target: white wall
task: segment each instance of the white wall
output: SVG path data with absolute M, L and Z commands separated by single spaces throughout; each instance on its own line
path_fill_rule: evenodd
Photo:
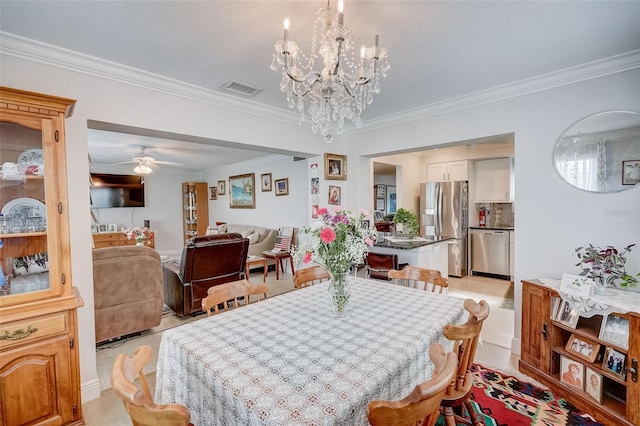
M 356 211 L 363 207 L 371 210 L 373 173 L 370 157 L 395 150 L 434 146 L 442 143 L 508 133 L 515 133 L 516 181 L 517 205 L 515 223 L 518 234 L 516 245 L 516 329 L 519 337 L 520 323 L 520 279 L 559 275 L 574 269 L 573 249 L 588 242 L 620 246 L 640 241 L 640 188 L 614 194 L 594 194 L 578 191 L 560 180 L 553 169 L 551 155 L 556 139 L 573 123 L 593 113 L 616 109 L 640 111 L 640 70 L 634 70 L 432 116 L 415 121 L 338 138 L 331 147 L 331 152 L 349 154 L 348 181 L 341 182 L 344 207 Z M 73 283 L 81 292 L 86 305 L 79 310 L 79 337 L 83 402 L 99 396 L 95 360 L 89 198 L 87 184 L 87 119 L 257 145 L 322 154 L 328 147 L 306 128 L 220 107 L 210 103 L 51 66 L 2 54 L 0 58 L 1 85 L 77 99 L 74 115 L 66 121 L 69 199 L 70 206 Z M 235 224 L 261 218 L 235 210 L 228 220 Z M 629 255 L 630 270 L 640 270 L 640 248 Z M 418 179 L 419 174 L 403 174 L 396 179 L 398 188 Z M 289 211 L 299 208 L 284 197 L 287 209 L 274 209 L 274 215 L 297 214 Z M 398 207 L 403 205 L 414 196 L 410 194 L 398 194 Z M 211 184 L 228 173 L 206 177 Z M 298 176 L 297 166 L 292 164 L 292 175 Z M 216 219 L 216 205 L 211 216 Z M 282 177 L 290 173 L 283 168 Z
M 143 226 L 145 219 L 150 221 L 150 226 L 156 231 L 155 238 L 155 249 L 162 255 L 174 255 L 180 253 L 184 244 L 182 222 L 183 218 L 182 203 L 182 183 L 192 181 L 204 181 L 199 173 L 180 172 L 161 168 L 145 176 L 145 207 L 130 208 L 114 208 L 92 209 L 98 223 L 117 224 L 119 229 L 123 227 Z M 105 168 L 105 166 L 98 166 L 91 172 L 98 172 L 124 174 L 132 174 L 131 168 L 125 169 Z

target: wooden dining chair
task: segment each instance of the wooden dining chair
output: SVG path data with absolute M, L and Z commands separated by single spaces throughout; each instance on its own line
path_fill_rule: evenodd
M 116 357 L 111 374 L 111 382 L 114 393 L 123 401 L 126 410 L 130 417 L 134 426 L 154 426 L 158 425 L 173 426 L 182 426 L 191 425 L 189 409 L 180 404 L 169 404 L 161 405 L 154 403 L 143 369 L 143 367 L 152 359 L 152 348 L 148 346 L 141 346 L 135 349 L 133 356 L 129 356 L 125 354 L 120 354 Z M 140 382 L 140 388 L 136 387 L 135 382 L 137 377 Z
M 370 402 L 367 408 L 368 420 L 372 426 L 400 426 L 421 424 L 421 426 L 431 426 L 435 424 L 440 414 L 440 403 L 447 388 L 455 376 L 457 364 L 456 354 L 452 352 L 446 353 L 442 345 L 436 343 L 429 346 L 429 356 L 435 367 L 434 373 L 428 381 L 416 386 L 408 396 L 398 401 L 377 400 Z
M 319 266 L 313 266 L 308 268 L 300 269 L 295 273 L 294 278 L 294 288 L 298 289 L 312 285 L 323 281 L 331 278 L 329 272 L 325 269 Z
M 470 400 L 473 382 L 471 368 L 473 364 L 479 337 L 483 324 L 490 312 L 488 303 L 483 299 L 478 303 L 471 299 L 466 299 L 463 306 L 469 314 L 467 322 L 461 325 L 449 324 L 444 328 L 443 333 L 446 338 L 454 342 L 454 351 L 457 355 L 458 359 L 457 373 L 454 380 L 446 390 L 442 403 L 443 412 L 447 426 L 454 426 L 459 423 L 478 425 L 484 424 L 475 413 Z M 466 417 L 455 415 L 454 410 L 457 406 L 462 409 L 461 413 L 468 412 Z
M 446 294 L 448 289 L 448 280 L 441 275 L 440 271 L 430 269 L 411 266 L 406 266 L 400 270 L 392 270 L 388 272 L 388 276 L 396 281 L 396 284 L 401 279 L 406 287 L 422 288 L 426 291 L 436 292 L 440 294 Z
M 250 304 L 250 296 L 254 295 L 258 295 L 258 300 L 266 298 L 267 284 L 251 284 L 245 279 L 214 286 L 208 289 L 207 296 L 202 299 L 202 310 L 211 316 L 211 308 L 218 315 L 221 305 L 225 312 L 229 310 L 229 302 L 233 301 L 233 306 L 236 307 L 240 306 L 240 300 L 244 299 L 246 304 Z

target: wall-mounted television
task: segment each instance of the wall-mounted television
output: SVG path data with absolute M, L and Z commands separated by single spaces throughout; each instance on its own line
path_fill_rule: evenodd
M 135 207 L 145 207 L 144 177 L 139 175 L 125 175 L 98 173 L 91 173 L 91 184 L 90 188 L 91 208 L 98 208 Z

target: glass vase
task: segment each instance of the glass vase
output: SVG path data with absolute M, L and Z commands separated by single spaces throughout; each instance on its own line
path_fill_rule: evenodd
M 350 297 L 351 289 L 347 279 L 348 273 L 343 271 L 337 272 L 329 271 L 331 276 L 332 281 L 328 288 L 333 301 L 336 313 L 340 315 L 344 313 Z

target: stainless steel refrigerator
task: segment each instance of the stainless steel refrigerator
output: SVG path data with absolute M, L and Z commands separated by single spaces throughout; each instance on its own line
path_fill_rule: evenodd
M 468 272 L 468 252 L 467 248 L 468 234 L 468 181 L 455 181 L 453 182 L 433 182 L 421 184 L 420 205 L 420 232 L 422 236 L 427 236 L 454 238 L 450 243 L 448 247 L 449 266 L 448 275 L 458 277 L 466 276 Z

